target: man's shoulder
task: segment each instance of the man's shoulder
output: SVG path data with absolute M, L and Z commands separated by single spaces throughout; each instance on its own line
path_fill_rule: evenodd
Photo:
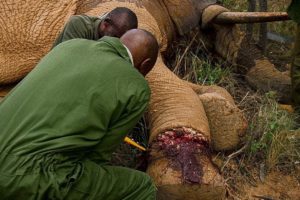
M 95 20 L 99 19 L 99 17 L 86 15 L 82 14 L 83 15 L 74 15 L 70 17 L 69 22 L 70 23 L 79 23 L 77 22 L 87 23 L 89 24 L 94 22 Z
M 143 75 L 135 68 L 130 64 L 127 63 L 127 67 L 125 67 L 123 66 L 124 71 L 122 70 L 123 72 L 118 76 L 122 77 L 123 80 L 126 79 L 124 82 L 128 82 L 126 83 L 132 86 L 130 87 L 132 87 L 139 91 L 144 92 L 150 92 L 149 86 L 147 81 Z

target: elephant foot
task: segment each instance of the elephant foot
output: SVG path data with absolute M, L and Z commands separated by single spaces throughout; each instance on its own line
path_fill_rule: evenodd
M 291 87 L 291 79 L 286 73 L 278 71 L 273 64 L 272 64 L 266 59 L 259 59 L 261 60 L 256 60 L 256 65 L 250 69 L 246 75 L 246 79 L 252 87 L 262 90 L 264 92 L 275 91 L 277 94 L 278 100 L 281 102 L 286 103 L 290 102 L 290 97 L 291 91 L 290 93 Z
M 211 140 L 210 145 L 213 150 L 218 151 L 227 151 L 236 149 L 240 146 L 247 129 L 248 123 L 244 115 L 243 111 L 236 106 L 234 101 L 232 97 L 225 89 L 218 86 L 206 86 L 187 83 L 197 94 L 204 108 L 209 123 Z
M 245 117 L 243 112 L 234 104 L 233 104 L 218 93 L 216 92 L 210 92 L 204 93 L 199 95 L 199 99 L 200 99 L 204 107 L 209 123 L 211 134 L 211 141 L 210 146 L 216 151 L 227 151 L 231 150 L 236 149 L 241 145 L 242 140 L 245 135 L 248 125 L 248 123 Z
M 223 179 L 211 162 L 208 144 L 208 140 L 201 134 L 190 128 L 177 128 L 170 130 L 158 135 L 155 141 L 152 142 L 150 156 L 150 160 L 147 172 L 153 179 L 158 189 L 158 199 L 223 199 L 226 192 Z

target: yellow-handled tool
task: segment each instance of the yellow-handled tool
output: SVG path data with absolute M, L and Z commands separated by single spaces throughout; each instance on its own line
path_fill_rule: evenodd
M 124 142 L 125 142 L 143 151 L 146 151 L 146 149 L 134 141 L 128 137 L 125 137 Z

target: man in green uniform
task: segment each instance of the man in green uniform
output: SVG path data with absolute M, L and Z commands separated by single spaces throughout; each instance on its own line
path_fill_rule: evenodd
M 117 7 L 110 12 L 100 17 L 91 16 L 83 15 L 78 15 L 72 16 L 65 26 L 64 28 L 55 41 L 52 47 L 54 47 L 60 43 L 71 39 L 78 38 L 82 38 L 92 40 L 97 40 L 104 36 L 109 36 L 116 37 L 120 38 L 125 32 L 131 29 L 136 29 L 138 24 L 137 17 L 135 13 L 129 9 L 125 7 Z
M 139 119 L 146 108 L 149 100 L 150 92 L 148 85 L 143 76 L 149 72 L 155 63 L 158 52 L 158 43 L 151 33 L 138 29 L 134 29 L 125 33 L 120 39 L 106 36 L 97 41 L 82 39 L 76 39 L 64 42 L 56 47 L 45 56 L 39 63 L 4 99 L 0 104 L 0 195 L 1 199 L 95 199 L 116 200 L 123 199 L 132 200 L 155 199 L 156 189 L 151 180 L 145 173 L 126 168 L 107 165 L 112 153 L 123 140 L 126 135 Z
M 294 20 L 297 24 L 297 30 L 295 43 L 293 55 L 293 59 L 291 71 L 292 89 L 292 100 L 298 111 L 300 104 L 300 0 L 293 0 L 288 9 L 288 13 L 292 20 Z

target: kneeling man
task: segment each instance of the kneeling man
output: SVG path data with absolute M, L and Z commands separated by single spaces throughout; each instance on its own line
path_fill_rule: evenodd
M 144 77 L 155 64 L 158 53 L 158 45 L 156 39 L 149 32 L 138 29 L 132 29 L 124 34 L 120 39 L 106 36 L 97 41 L 82 39 L 75 39 L 67 41 L 56 47 L 46 55 L 29 75 L 28 74 L 0 104 L 0 196 L 4 199 L 92 199 L 118 200 L 125 199 L 131 200 L 155 199 L 156 190 L 150 178 L 145 173 L 121 167 L 111 166 L 107 164 L 113 152 L 142 115 L 149 101 L 150 91 L 147 82 Z

